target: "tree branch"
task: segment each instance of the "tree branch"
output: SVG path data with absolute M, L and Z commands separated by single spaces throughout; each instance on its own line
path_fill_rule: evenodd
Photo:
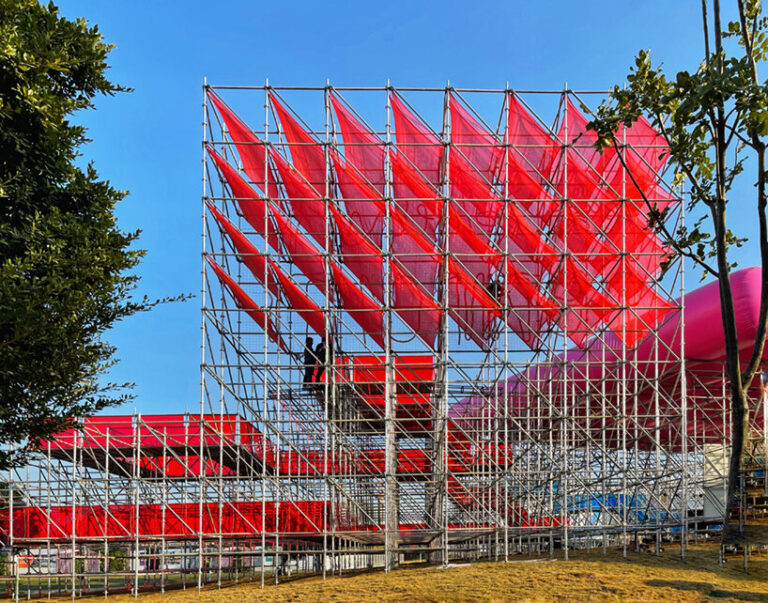
M 656 221 L 655 223 L 666 238 L 673 250 L 679 254 L 692 260 L 707 272 L 716 278 L 719 277 L 718 272 L 694 254 L 677 244 L 673 235 L 669 231 L 664 223 L 660 221 Z M 627 165 L 623 153 L 619 147 L 614 136 L 613 145 L 615 150 L 624 169 L 629 176 L 634 186 L 640 194 L 644 202 L 650 211 L 657 211 L 657 208 L 649 200 L 644 191 Z

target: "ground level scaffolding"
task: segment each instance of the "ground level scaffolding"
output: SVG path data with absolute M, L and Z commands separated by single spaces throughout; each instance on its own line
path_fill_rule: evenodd
M 723 524 L 730 424 L 717 286 L 686 292 L 682 263 L 669 261 L 669 252 L 646 222 L 651 207 L 664 210 L 671 228 L 682 222 L 682 199 L 663 183 L 666 146 L 644 119 L 619 131 L 619 150 L 596 153 L 587 112 L 598 93 L 438 89 L 204 87 L 202 348 L 201 397 L 198 414 L 100 416 L 85 419 L 38 451 L 28 466 L 10 471 L 0 517 L 7 591 L 15 596 L 199 587 L 209 582 L 274 579 L 299 573 L 337 573 L 416 560 L 445 564 L 457 559 L 507 559 L 520 553 L 546 555 L 577 548 L 655 550 L 674 540 L 684 553 L 688 538 L 713 533 Z M 768 496 L 766 401 L 755 384 L 748 491 Z M 748 269 L 732 275 L 740 337 L 745 345 L 753 338 L 759 301 L 759 271 Z

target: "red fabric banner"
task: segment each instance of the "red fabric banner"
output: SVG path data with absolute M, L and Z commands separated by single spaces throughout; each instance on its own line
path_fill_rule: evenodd
M 395 125 L 395 130 L 398 150 L 404 154 L 428 182 L 434 186 L 439 184 L 440 168 L 443 147 L 439 139 L 405 104 L 396 94 L 391 94 L 390 98 Z
M 404 155 L 398 151 L 390 153 L 390 157 L 396 204 L 410 217 L 432 242 L 436 242 L 436 230 L 439 223 L 443 203 L 436 191 L 416 170 Z
M 330 152 L 347 213 L 363 232 L 367 234 L 376 245 L 381 248 L 384 219 L 384 202 L 379 191 L 361 175 L 351 163 L 342 159 L 335 151 Z
M 398 314 L 428 345 L 433 346 L 435 338 L 439 329 L 440 311 L 439 307 L 431 296 L 419 286 L 411 275 L 399 265 L 400 257 L 393 254 L 391 282 L 392 295 L 391 304 Z M 334 218 L 338 229 L 344 263 L 380 301 L 384 301 L 384 259 L 381 251 L 359 231 L 351 221 L 331 206 Z
M 281 268 L 269 259 L 269 264 L 276 275 L 291 309 L 298 312 L 302 319 L 319 335 L 324 336 L 326 331 L 324 315 L 322 310 L 305 292 L 301 290 L 289 276 L 283 272 Z
M 267 201 L 259 196 L 255 190 L 239 175 L 237 171 L 233 168 L 211 148 L 207 147 L 208 152 L 221 172 L 245 218 L 258 234 L 269 240 L 272 246 L 276 245 L 273 228 L 269 220 L 265 219 L 266 205 Z
M 452 93 L 450 97 L 451 136 L 452 142 L 474 169 L 478 170 L 489 183 L 494 183 L 500 172 L 503 160 L 504 150 L 497 138 L 482 125 L 459 101 L 456 95 Z
M 326 171 L 324 151 L 316 139 L 303 128 L 298 122 L 277 100 L 272 93 L 269 98 L 277 114 L 281 124 L 285 138 L 289 146 L 294 166 L 304 177 L 321 195 L 325 195 L 326 185 Z
M 527 110 L 522 102 L 514 92 L 507 95 L 508 111 L 506 141 L 510 148 L 508 155 L 512 158 L 511 162 L 517 163 L 523 167 L 533 180 L 542 185 L 547 185 L 546 179 L 550 172 L 551 167 L 560 151 L 560 147 L 550 132 L 534 117 Z
M 384 167 L 385 151 L 382 141 L 353 115 L 335 95 L 331 94 L 331 101 L 336 114 L 344 144 L 344 154 L 346 158 L 378 192 L 380 197 L 383 193 L 385 184 Z M 355 194 L 349 195 L 343 189 L 344 184 L 339 182 L 345 197 L 355 198 Z
M 383 277 L 384 258 L 381 249 L 377 247 L 361 233 L 357 229 L 353 223 L 336 209 L 333 205 L 328 205 L 337 226 L 340 243 L 340 252 L 342 256 L 344 265 L 348 267 L 373 294 L 380 301 L 384 301 L 384 288 Z
M 466 272 L 454 259 L 448 256 L 448 301 L 450 314 L 466 334 L 482 349 L 488 349 L 488 344 L 495 319 L 502 316 L 497 301 Z
M 324 295 L 326 291 L 325 280 L 325 261 L 321 252 L 309 241 L 301 233 L 276 207 L 272 206 L 271 210 L 275 218 L 282 241 L 291 259 L 299 269 Z
M 280 293 L 275 279 L 268 269 L 265 260 L 265 255 L 260 253 L 240 231 L 236 228 L 208 201 L 207 206 L 220 225 L 227 234 L 238 254 L 238 256 L 249 269 L 256 279 L 265 284 L 271 293 L 276 296 Z
M 289 351 L 282 338 L 270 319 L 262 309 L 257 305 L 251 299 L 237 284 L 234 280 L 221 269 L 211 258 L 206 256 L 207 261 L 216 274 L 219 279 L 231 293 L 239 308 L 245 311 L 265 332 L 270 339 L 277 344 L 285 351 Z
M 320 194 L 306 181 L 302 175 L 294 169 L 277 153 L 271 150 L 271 155 L 274 161 L 286 191 L 289 203 L 296 219 L 317 242 L 324 249 L 326 245 L 326 232 L 325 205 Z M 333 243 L 330 237 L 328 242 Z
M 266 159 L 265 145 L 233 112 L 229 110 L 215 94 L 209 90 L 208 96 L 216 108 L 225 123 L 230 137 L 236 144 L 236 148 L 242 162 L 244 171 L 253 182 L 261 189 L 266 191 L 267 196 L 273 198 L 277 196 L 273 175 Z
M 348 278 L 336 264 L 332 262 L 331 267 L 339 296 L 342 306 L 366 333 L 384 350 L 385 345 L 383 337 L 383 312 L 381 306 L 368 296 Z

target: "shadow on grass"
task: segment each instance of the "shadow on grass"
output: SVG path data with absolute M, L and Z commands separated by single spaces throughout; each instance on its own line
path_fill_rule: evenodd
M 697 592 L 705 596 L 712 598 L 721 598 L 740 601 L 763 601 L 768 602 L 768 596 L 764 593 L 760 593 L 748 591 L 741 591 L 723 590 L 714 588 L 712 584 L 705 582 L 699 582 L 680 580 L 650 580 L 645 582 L 647 586 L 659 588 L 672 588 L 677 590 Z
M 665 553 L 657 556 L 652 553 L 642 553 L 630 552 L 626 560 L 622 560 L 620 550 L 611 551 L 606 555 L 592 553 L 578 556 L 579 561 L 595 561 L 599 563 L 612 564 L 619 562 L 656 569 L 678 569 L 686 571 L 704 572 L 715 576 L 748 582 L 765 582 L 768 577 L 768 557 L 763 555 L 754 557 L 749 561 L 747 573 L 743 569 L 741 559 L 729 558 L 722 568 L 718 564 L 718 551 L 713 547 L 708 550 L 696 549 L 690 549 L 686 554 L 686 559 L 682 561 L 676 553 L 668 549 Z M 703 579 L 709 577 L 702 574 Z

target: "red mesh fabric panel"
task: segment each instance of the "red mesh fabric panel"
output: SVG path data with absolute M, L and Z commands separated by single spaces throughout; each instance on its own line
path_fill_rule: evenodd
M 269 318 L 237 284 L 234 280 L 221 269 L 210 257 L 206 257 L 207 261 L 214 271 L 219 279 L 229 290 L 233 296 L 239 308 L 243 309 L 265 332 L 271 340 L 279 345 L 282 350 L 289 351 L 278 332 Z
M 437 273 L 441 260 L 441 255 L 434 245 L 423 232 L 418 229 L 404 212 L 394 205 L 390 211 L 392 232 L 392 253 L 394 258 L 412 278 L 420 284 L 428 295 L 433 298 L 437 283 Z
M 363 235 L 357 230 L 353 223 L 331 205 L 329 206 L 336 224 L 339 236 L 340 248 L 344 263 L 374 295 L 380 301 L 384 300 L 383 270 L 384 260 L 381 250 L 374 245 Z
M 511 329 L 531 349 L 537 349 L 542 332 L 556 321 L 559 313 L 556 305 L 538 291 L 536 287 L 529 279 L 522 277 L 516 269 L 513 261 L 508 259 L 501 276 L 506 284 L 502 289 L 505 296 L 501 301 L 508 308 L 506 320 Z
M 413 277 L 395 262 L 392 262 L 392 306 L 400 317 L 429 345 L 433 347 L 435 337 L 439 329 L 440 311 L 436 303 L 416 282 Z M 332 207 L 332 211 L 337 225 L 344 263 L 379 300 L 384 300 L 383 280 L 384 276 L 384 261 L 381 250 L 377 248 L 358 231 L 352 222 Z M 401 215 L 398 220 L 408 220 Z
M 346 159 L 357 168 L 367 181 L 379 192 L 379 197 L 384 191 L 385 182 L 384 167 L 385 151 L 381 140 L 356 118 L 335 96 L 331 95 L 331 101 L 335 111 L 340 128 L 344 145 L 344 151 Z
M 395 199 L 398 205 L 417 225 L 432 242 L 436 241 L 435 234 L 442 210 L 442 201 L 434 190 L 424 178 L 419 175 L 414 168 L 400 152 L 392 152 L 390 156 L 395 193 Z
M 586 129 L 587 120 L 568 99 L 568 140 L 575 146 L 568 150 L 567 183 L 569 197 L 581 200 L 569 202 L 563 210 L 559 202 L 545 198 L 524 204 L 538 225 L 549 230 L 552 240 L 561 248 L 566 245 L 575 257 L 569 264 L 569 290 L 572 284 L 578 292 L 588 295 L 573 306 L 586 306 L 583 310 L 575 309 L 566 320 L 573 334 L 595 328 L 600 320 L 617 321 L 599 310 L 588 309 L 594 305 L 586 301 L 595 295 L 591 282 L 594 277 L 602 277 L 606 288 L 615 301 L 611 302 L 601 296 L 606 304 L 613 306 L 620 304 L 623 291 L 643 305 L 655 303 L 646 285 L 647 277 L 644 270 L 630 262 L 622 280 L 617 277 L 616 247 L 604 239 L 612 241 L 620 247 L 623 235 L 628 251 L 642 244 L 643 253 L 639 254 L 643 267 L 653 269 L 653 253 L 659 249 L 653 237 L 638 224 L 636 216 L 629 215 L 627 220 L 621 220 L 621 206 L 614 192 L 603 182 L 591 160 L 602 167 L 606 162 L 593 149 L 594 138 Z M 565 193 L 565 174 L 562 153 L 552 165 L 549 178 L 560 194 Z M 519 157 L 510 152 L 509 173 L 525 184 Z M 552 292 L 559 297 L 563 295 L 563 288 L 556 281 Z M 561 126 L 560 137 L 565 139 L 565 123 Z M 585 268 L 591 273 L 585 279 Z M 540 128 L 539 134 L 544 136 L 545 130 Z
M 456 204 L 462 209 L 476 233 L 490 241 L 495 225 L 496 226 L 503 203 L 493 191 L 489 182 L 458 153 L 451 153 L 449 170 L 452 196 L 456 199 Z
M 287 194 L 291 208 L 296 219 L 317 242 L 324 249 L 326 244 L 326 227 L 324 202 L 316 190 L 276 152 L 272 151 L 271 154 L 276 165 Z
M 325 322 L 323 313 L 320 307 L 305 293 L 300 289 L 288 275 L 283 272 L 277 264 L 269 260 L 269 263 L 277 277 L 284 292 L 285 296 L 293 310 L 298 311 L 302 319 L 319 335 L 324 336 L 325 332 Z
M 563 266 L 560 260 L 560 252 L 546 244 L 537 230 L 517 208 L 517 204 L 510 204 L 508 211 L 508 242 L 500 241 L 497 247 L 508 250 L 513 256 L 517 275 L 528 280 L 534 289 L 540 280 L 550 275 L 552 296 L 560 303 L 566 303 L 570 308 L 564 317 L 570 339 L 582 346 L 589 335 L 608 317 L 605 308 L 609 307 L 608 300 L 592 287 L 593 278 L 572 258 L 568 260 L 569 281 L 567 301 L 565 297 Z M 450 214 L 449 249 L 469 274 L 475 277 L 474 286 L 486 287 L 501 256 L 477 233 L 483 229 L 469 221 L 463 207 L 453 207 Z M 421 209 L 425 214 L 432 207 L 438 211 L 440 201 L 435 191 L 413 167 L 402 161 L 393 160 L 393 172 L 400 174 L 403 181 L 424 201 L 432 201 Z M 457 322 L 463 327 L 474 333 L 470 335 L 473 339 L 480 333 L 477 329 L 487 322 L 487 317 L 473 315 L 473 310 L 467 309 Z M 451 180 L 458 173 L 463 190 L 488 195 L 480 192 L 481 184 L 470 178 L 460 179 L 465 164 L 458 162 L 458 170 L 451 163 Z M 553 213 L 561 204 L 552 201 L 547 209 L 537 200 L 539 211 L 546 209 Z M 591 248 L 595 243 L 595 236 L 580 239 Z M 546 324 L 548 316 L 538 316 L 535 323 Z M 568 226 L 569 235 L 572 227 L 581 222 L 576 218 Z M 579 241 L 575 235 L 568 238 L 568 244 Z M 432 217 L 439 222 L 439 214 Z
M 409 215 L 434 243 L 435 239 L 432 235 L 440 221 L 443 203 L 436 191 L 414 167 L 398 154 L 391 154 L 393 173 L 407 187 L 414 198 L 408 202 L 404 201 L 398 202 L 404 212 Z M 482 233 L 487 242 L 487 237 L 481 227 L 467 223 L 467 214 L 459 204 L 450 214 L 450 238 L 449 245 L 451 253 L 455 254 L 473 275 L 484 284 L 488 282 L 491 270 L 497 258 L 489 246 L 477 233 Z M 482 204 L 467 205 L 479 216 Z M 476 257 L 477 249 L 483 249 L 487 254 L 482 257 Z M 481 217 L 484 224 L 486 219 Z
M 656 203 L 661 210 L 667 207 L 671 200 L 671 196 L 660 184 L 658 174 L 662 172 L 669 155 L 669 151 L 665 141 L 642 115 L 630 128 L 620 129 L 615 136 L 620 145 L 627 144 L 624 160 L 640 188 L 644 192 L 651 203 Z M 622 191 L 622 184 L 626 187 L 626 197 L 633 199 L 642 199 L 637 187 L 625 172 L 618 159 L 613 152 L 613 161 L 610 167 L 611 184 L 618 191 Z M 639 204 L 643 213 L 647 213 L 647 209 L 644 203 Z
M 501 258 L 500 253 L 494 248 L 489 245 L 486 239 L 478 235 L 465 216 L 458 212 L 462 211 L 452 204 L 448 218 L 449 222 L 449 246 L 451 254 L 485 287 L 490 282 L 491 274 Z
M 265 146 L 261 140 L 232 112 L 228 109 L 218 97 L 209 90 L 208 95 L 225 123 L 230 137 L 235 142 L 238 153 L 243 164 L 244 171 L 253 182 L 262 189 L 266 188 L 266 195 L 273 198 L 277 196 L 273 175 L 266 161 Z
M 468 196 L 476 197 L 478 201 L 458 199 L 454 201 L 449 216 L 449 245 L 452 255 L 461 266 L 474 277 L 473 286 L 489 286 L 491 277 L 501 258 L 501 253 L 489 244 L 489 234 L 503 206 L 479 173 L 460 158 L 455 162 L 451 161 L 451 181 L 457 180 L 456 188 Z M 509 285 L 509 293 L 522 305 L 537 307 L 553 306 L 552 302 L 541 300 L 539 294 L 535 293 L 538 279 L 544 276 L 546 268 L 553 272 L 558 260 L 557 255 L 542 240 L 532 225 L 519 213 L 514 205 L 510 205 L 510 236 L 509 251 L 515 254 L 512 277 L 517 282 L 524 281 L 529 285 L 523 288 L 524 294 L 520 294 L 521 286 Z M 406 164 L 393 162 L 393 169 L 401 171 L 404 181 L 423 198 L 436 213 L 441 202 L 432 188 L 414 169 Z M 457 321 L 464 328 L 470 329 L 473 340 L 480 332 L 470 325 L 481 326 L 487 322 L 487 315 L 477 313 L 469 307 Z M 548 315 L 535 308 L 526 313 L 526 321 L 539 327 L 552 320 L 553 314 Z M 434 275 L 440 262 L 433 262 L 429 247 L 422 245 L 420 253 L 426 253 L 424 267 Z M 393 213 L 393 229 L 396 234 L 407 226 L 406 220 L 396 220 L 397 214 Z M 412 228 L 407 241 L 416 242 L 421 238 L 417 229 Z M 530 346 L 535 338 L 525 335 L 525 340 Z M 522 333 L 524 328 L 523 324 L 518 324 L 518 330 Z M 432 216 L 435 221 L 439 221 L 439 213 Z M 493 204 L 493 210 L 488 211 L 489 204 Z M 514 322 L 515 318 L 510 315 L 509 319 Z
M 568 308 L 561 319 L 561 328 L 566 329 L 568 337 L 579 346 L 583 346 L 586 341 L 602 323 L 609 323 L 616 312 L 613 308 L 616 304 L 609 302 L 607 298 L 593 287 L 593 281 L 572 258 L 568 256 L 555 276 L 550 287 L 553 297 L 563 306 Z
M 238 256 L 258 280 L 265 284 L 271 293 L 276 296 L 280 293 L 274 276 L 267 268 L 264 255 L 259 252 L 238 229 L 233 226 L 212 204 L 207 203 L 207 207 L 227 234 L 238 254 Z
M 335 169 L 338 183 L 341 190 L 347 212 L 350 217 L 371 239 L 378 247 L 382 247 L 382 238 L 384 219 L 384 203 L 379 192 L 347 161 L 345 161 L 332 151 L 331 156 Z
M 212 149 L 207 147 L 208 152 L 223 175 L 245 218 L 257 233 L 269 241 L 270 245 L 276 248 L 278 244 L 275 235 L 274 228 L 269 220 L 265 221 L 266 200 L 260 197 L 240 175 L 237 171 L 233 168 Z M 265 234 L 265 225 L 267 230 Z
M 439 182 L 440 166 L 442 155 L 442 146 L 437 136 L 417 117 L 412 113 L 395 93 L 390 96 L 394 118 L 398 150 L 404 154 L 419 171 L 427 181 L 433 185 L 437 186 Z
M 477 284 L 467 272 L 452 258 L 448 256 L 448 303 L 450 307 L 449 313 L 466 334 L 482 349 L 487 349 L 490 336 L 495 318 L 502 316 L 497 303 L 484 288 Z
M 347 277 L 337 265 L 331 264 L 333 274 L 342 306 L 366 333 L 383 349 L 385 346 L 383 338 L 383 312 L 380 306 L 368 296 Z
M 455 95 L 451 94 L 450 102 L 451 130 L 451 137 L 454 144 L 473 167 L 479 171 L 491 184 L 500 173 L 504 151 L 498 140 L 461 105 Z
M 640 317 L 629 311 L 621 311 L 619 322 L 610 326 L 619 335 L 624 334 L 625 344 L 632 345 L 642 333 L 642 318 L 651 315 L 658 316 L 658 309 L 667 308 L 671 305 L 648 286 L 648 280 L 658 274 L 660 262 L 665 258 L 664 250 L 655 233 L 646 228 L 645 214 L 639 210 L 638 204 L 618 200 L 622 190 L 610 187 L 595 169 L 601 167 L 606 170 L 606 161 L 610 163 L 613 152 L 608 149 L 608 156 L 600 155 L 594 148 L 595 134 L 586 128 L 588 121 L 568 97 L 567 102 L 567 133 L 569 141 L 573 140 L 573 148 L 568 150 L 568 195 L 596 199 L 592 201 L 575 201 L 576 205 L 588 215 L 614 245 L 603 250 L 594 244 L 592 250 L 602 255 L 596 256 L 587 256 L 582 259 L 604 276 L 606 290 L 614 299 L 613 305 L 626 305 L 636 308 L 645 308 L 636 312 Z M 623 271 L 618 251 L 629 251 Z M 576 175 L 577 189 L 571 194 L 571 176 Z M 560 136 L 565 140 L 565 119 Z
M 391 262 L 392 292 L 392 305 L 404 322 L 410 326 L 430 347 L 434 347 L 435 340 L 440 328 L 441 309 L 432 297 L 426 293 L 402 267 L 396 262 Z
M 540 122 L 528 112 L 522 103 L 514 93 L 510 93 L 508 97 L 507 144 L 511 145 L 509 155 L 525 169 L 533 179 L 541 184 L 546 183 L 546 178 L 560 150 L 560 146 L 548 130 L 542 126 Z
M 271 102 L 276 111 L 283 129 L 285 138 L 290 147 L 290 151 L 294 166 L 317 191 L 324 195 L 326 188 L 326 179 L 325 158 L 323 150 L 314 137 L 304 130 L 298 122 L 274 97 L 270 96 Z
M 326 293 L 324 260 L 322 254 L 310 241 L 305 238 L 297 228 L 287 220 L 277 208 L 273 206 L 272 212 L 276 220 L 282 241 L 293 262 L 324 295 Z

